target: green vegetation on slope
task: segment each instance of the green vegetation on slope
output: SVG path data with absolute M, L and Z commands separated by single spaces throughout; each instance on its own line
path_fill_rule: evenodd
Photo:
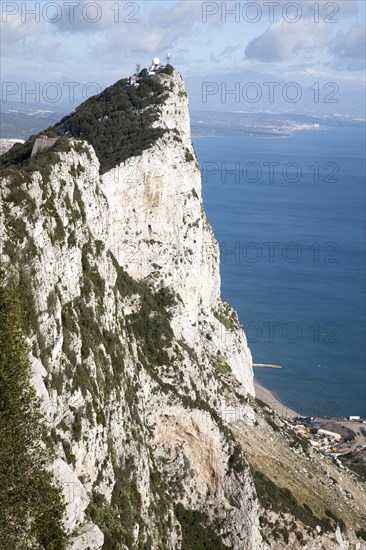
M 4 273 L 0 265 L 0 448 L 0 540 L 6 549 L 45 548 L 49 550 L 61 550 L 66 547 L 66 534 L 62 525 L 62 517 L 64 510 L 60 489 L 54 485 L 51 473 L 47 469 L 50 459 L 50 451 L 42 442 L 45 436 L 45 429 L 36 396 L 30 382 L 30 366 L 28 360 L 28 352 L 21 328 L 24 319 L 15 291 L 6 284 Z
M 345 525 L 343 520 L 337 517 L 329 510 L 326 511 L 326 517 L 320 518 L 316 517 L 310 507 L 306 504 L 302 505 L 298 502 L 293 494 L 289 489 L 278 486 L 263 473 L 251 467 L 252 474 L 256 489 L 259 501 L 264 508 L 271 509 L 277 513 L 289 513 L 306 525 L 314 529 L 318 524 L 325 531 L 332 531 L 338 523 L 341 529 L 345 530 Z M 335 524 L 331 524 L 333 519 Z
M 160 107 L 164 102 L 167 96 L 167 90 L 157 77 L 148 77 L 141 80 L 139 87 L 129 87 L 127 79 L 120 80 L 99 94 L 90 98 L 83 103 L 72 113 L 64 118 L 54 126 L 41 133 L 49 137 L 66 136 L 86 140 L 93 146 L 100 162 L 100 170 L 102 174 L 131 157 L 139 155 L 146 149 L 152 146 L 165 132 L 162 128 L 154 127 L 154 123 L 159 119 Z M 49 155 L 65 149 L 65 138 L 59 141 L 49 150 L 38 154 L 34 157 L 30 158 L 33 145 L 37 136 L 31 136 L 25 144 L 17 144 L 0 158 L 0 170 L 4 168 L 14 169 L 15 164 L 20 169 L 29 172 L 37 170 L 50 170 L 54 162 L 50 162 Z
M 197 511 L 185 509 L 181 503 L 176 506 L 176 516 L 181 526 L 182 532 L 182 550 L 223 550 L 228 547 L 222 543 L 221 539 L 209 525 L 207 516 Z
M 153 123 L 159 119 L 159 107 L 165 99 L 165 88 L 156 78 L 146 78 L 141 82 L 139 87 L 126 87 L 127 79 L 121 80 L 98 95 L 90 98 L 77 108 L 75 112 L 61 120 L 55 127 L 57 133 L 65 134 L 69 136 L 86 140 L 92 144 L 100 161 L 100 172 L 104 173 L 132 156 L 140 155 L 142 151 L 153 145 L 157 139 L 163 135 L 163 129 L 153 127 Z
M 66 137 L 61 137 L 50 149 L 40 152 L 34 157 L 30 157 L 36 136 L 32 136 L 28 141 L 23 144 L 17 143 L 6 153 L 0 156 L 0 177 L 10 177 L 14 187 L 14 191 L 18 189 L 21 184 L 26 183 L 30 183 L 30 177 L 33 172 L 38 171 L 41 173 L 45 181 L 48 182 L 52 169 L 53 165 L 60 161 L 58 153 L 69 152 L 71 148 L 69 141 Z M 29 200 L 29 194 L 27 197 L 18 190 L 18 196 L 14 196 L 12 201 L 14 205 L 18 205 L 25 199 Z M 41 133 L 51 135 L 52 132 L 45 132 Z
M 366 482 L 366 458 L 365 454 L 363 450 L 357 450 L 340 457 L 339 458 L 344 465 L 359 476 L 362 481 Z
M 122 544 L 127 545 L 129 549 L 134 547 L 134 530 L 135 526 L 140 524 L 141 520 L 141 497 L 137 489 L 136 484 L 133 479 L 132 461 L 126 471 L 119 467 L 114 467 L 116 478 L 116 482 L 113 489 L 111 503 L 107 503 L 105 497 L 96 491 L 93 494 L 92 500 L 87 511 L 91 518 L 101 529 L 104 534 L 105 538 L 103 546 L 103 550 L 115 550 L 122 547 Z

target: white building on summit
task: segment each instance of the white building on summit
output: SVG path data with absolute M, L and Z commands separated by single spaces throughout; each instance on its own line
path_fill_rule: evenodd
M 154 57 L 152 61 L 152 65 L 150 67 L 148 71 L 148 73 L 150 76 L 155 75 L 157 71 L 161 68 L 160 60 L 158 57 Z
M 170 64 L 170 60 L 171 56 L 169 52 L 166 57 L 166 66 L 163 65 L 158 57 L 154 57 L 151 64 L 148 69 L 144 69 L 140 75 L 141 65 L 139 64 L 136 65 L 136 70 L 135 74 L 130 76 L 128 82 L 127 87 L 138 87 L 140 84 L 141 77 L 154 76 L 158 73 L 168 65 Z

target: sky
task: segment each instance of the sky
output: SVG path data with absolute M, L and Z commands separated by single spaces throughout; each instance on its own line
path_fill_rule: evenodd
M 85 93 L 89 95 L 134 72 L 137 63 L 147 67 L 154 55 L 165 61 L 167 53 L 171 53 L 171 62 L 185 76 L 238 74 L 253 71 L 279 76 L 289 82 L 298 82 L 302 85 L 330 81 L 362 91 L 365 80 L 365 0 L 299 0 L 295 2 L 287 0 L 264 0 L 233 2 L 220 2 L 196 0 L 147 0 L 127 2 L 118 0 L 80 1 L 1 1 L 1 62 L 2 94 L 10 97 L 17 90 L 8 83 L 26 83 L 30 81 L 47 85 L 45 95 L 53 96 L 51 82 L 58 82 L 64 96 L 79 86 L 90 85 Z

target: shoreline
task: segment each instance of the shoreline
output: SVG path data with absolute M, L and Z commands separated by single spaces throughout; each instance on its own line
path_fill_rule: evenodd
M 265 403 L 276 412 L 279 416 L 286 417 L 294 417 L 299 416 L 299 413 L 288 407 L 284 403 L 280 402 L 278 398 L 267 388 L 258 382 L 254 376 L 254 385 L 256 397 L 261 400 Z

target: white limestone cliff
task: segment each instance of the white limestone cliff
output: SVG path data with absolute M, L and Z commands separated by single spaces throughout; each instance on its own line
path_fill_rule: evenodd
M 23 257 L 32 242 L 31 270 L 38 315 L 38 331 L 30 339 L 35 386 L 42 399 L 60 456 L 53 469 L 63 486 L 67 504 L 67 528 L 74 533 L 72 549 L 101 548 L 103 533 L 85 514 L 90 492 L 97 491 L 110 503 L 118 469 L 133 459 L 134 482 L 141 497 L 141 526 L 137 521 L 131 532 L 136 546 L 142 530 L 156 548 L 162 535 L 155 526 L 161 521 L 156 510 L 162 497 L 151 486 L 150 474 L 152 467 L 177 486 L 176 501 L 205 513 L 210 520 L 221 521 L 228 543 L 250 549 L 261 547 L 254 488 L 248 470 L 239 474 L 226 470 L 233 446 L 207 411 L 200 410 L 195 404 L 202 401 L 221 415 L 220 379 L 216 377 L 217 368 L 224 370 L 231 386 L 241 395 L 253 394 L 251 355 L 235 314 L 228 305 L 221 303 L 218 248 L 202 206 L 200 174 L 190 138 L 188 103 L 181 77 L 175 72 L 159 125 L 171 129 L 152 147 L 100 177 L 98 160 L 91 145 L 71 143 L 71 151 L 59 154 L 60 162 L 54 165 L 48 181 L 37 171 L 23 187 L 34 202 L 32 214 L 25 215 L 22 204 L 12 207 L 11 224 L 1 226 L 1 243 L 11 242 L 12 230 L 8 228 L 20 218 L 25 219 L 26 233 L 17 253 Z M 138 338 L 126 330 L 126 318 L 139 310 L 141 298 L 137 296 L 123 297 L 115 291 L 119 272 L 109 252 L 134 279 L 146 281 L 154 288 L 168 287 L 177 298 L 171 309 L 171 324 L 174 335 L 168 365 L 162 365 L 158 375 L 141 366 Z M 84 324 L 86 306 L 94 322 L 117 339 L 120 352 L 121 380 L 116 382 L 105 341 L 96 342 L 92 353 L 83 351 L 85 336 L 76 324 Z M 170 502 L 164 511 L 170 526 L 166 548 L 179 548 L 180 529 Z M 89 270 L 96 271 L 101 289 L 89 288 L 87 297 L 83 294 Z M 10 196 L 11 180 L 1 188 L 3 201 Z M 175 387 L 177 396 L 160 390 L 161 383 Z M 99 350 L 105 363 L 103 374 L 96 356 Z M 7 246 L 2 246 L 3 259 L 9 260 Z M 131 431 L 140 430 L 140 437 L 131 436 Z M 236 379 L 230 380 L 231 368 Z
M 51 167 L 50 174 L 35 172 L 20 183 L 7 174 L 2 183 L 0 198 L 0 255 L 13 274 L 22 267 L 29 274 L 38 317 L 29 338 L 34 384 L 42 401 L 58 457 L 52 468 L 63 489 L 67 506 L 65 525 L 72 535 L 70 548 L 74 550 L 99 550 L 113 536 L 119 548 L 180 549 L 183 534 L 177 506 L 196 514 L 197 525 L 204 521 L 225 546 L 239 550 L 267 550 L 273 546 L 262 538 L 259 517 L 261 513 L 250 468 L 241 448 L 242 433 L 253 432 L 264 414 L 255 405 L 251 354 L 234 310 L 221 301 L 218 247 L 202 206 L 201 179 L 191 140 L 187 98 L 181 76 L 175 71 L 172 76 L 159 76 L 169 91 L 157 125 L 168 130 L 153 146 L 100 176 L 98 159 L 91 144 L 71 139 L 68 148 Z M 241 433 L 234 437 L 231 429 L 239 417 Z M 13 197 L 14 187 L 22 191 L 19 201 Z M 313 548 L 322 548 L 324 540 L 319 536 Z M 170 294 L 161 301 L 161 289 L 169 289 Z M 297 548 L 293 537 L 290 548 Z
M 233 333 L 220 323 L 215 314 L 230 307 L 222 304 L 220 292 L 219 254 L 217 244 L 202 205 L 201 176 L 191 140 L 188 100 L 183 81 L 176 71 L 173 78 L 165 77 L 169 84 L 170 93 L 158 122 L 159 126 L 171 130 L 151 148 L 125 162 L 103 175 L 101 187 L 109 203 L 109 227 L 108 244 L 120 263 L 132 277 L 138 280 L 149 279 L 154 285 L 163 285 L 171 289 L 181 297 L 179 308 L 175 311 L 172 325 L 177 339 L 183 338 L 191 345 L 202 350 L 208 348 L 212 354 L 220 350 L 227 359 L 237 379 L 243 386 L 244 392 L 254 393 L 251 354 L 244 335 L 239 328 Z M 212 339 L 209 346 L 205 333 L 206 328 Z

